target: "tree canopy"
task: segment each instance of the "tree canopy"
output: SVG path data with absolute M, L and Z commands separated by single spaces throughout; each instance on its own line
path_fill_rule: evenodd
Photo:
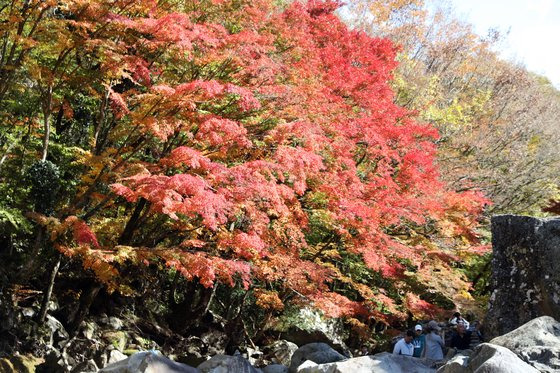
M 269 0 L 111 1 L 104 0 L 12 1 L 0 8 L 1 17 L 10 21 L 0 24 L 0 147 L 0 223 L 8 267 L 23 269 L 24 275 L 9 277 L 8 282 L 32 281 L 38 265 L 64 260 L 81 266 L 81 277 L 91 277 L 108 291 L 132 297 L 146 290 L 154 272 L 165 279 L 172 304 L 177 290 L 188 294 L 192 282 L 210 290 L 220 283 L 252 293 L 256 306 L 271 315 L 280 313 L 287 305 L 312 306 L 333 317 L 347 317 L 362 328 L 370 318 L 387 323 L 412 316 L 423 317 L 471 300 L 467 279 L 453 268 L 460 257 L 486 251 L 477 231 L 480 212 L 490 202 L 476 189 L 477 183 L 456 184 L 465 171 L 451 166 L 459 163 L 436 161 L 439 143 L 450 156 L 470 151 L 458 143 L 457 127 L 471 138 L 484 134 L 471 118 L 493 118 L 499 99 L 488 99 L 497 96 L 498 80 L 489 85 L 469 83 L 456 100 L 442 97 L 459 84 L 446 73 L 447 56 L 424 54 L 423 63 L 431 57 L 425 86 L 414 86 L 414 72 L 420 62 L 411 62 L 401 53 L 421 43 L 398 43 L 347 27 L 335 13 L 340 4 L 335 1 L 279 2 Z M 451 64 L 455 72 L 469 66 Z M 459 77 L 477 76 L 471 71 Z

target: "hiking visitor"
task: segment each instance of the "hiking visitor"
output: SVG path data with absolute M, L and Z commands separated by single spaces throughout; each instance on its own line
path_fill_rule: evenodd
M 425 352 L 424 357 L 434 360 L 442 360 L 444 356 L 443 353 L 444 344 L 443 340 L 439 334 L 440 328 L 435 320 L 431 320 L 428 324 L 426 329 L 427 333 L 425 337 Z
M 412 343 L 414 336 L 414 332 L 411 330 L 407 330 L 406 333 L 405 337 L 400 339 L 395 345 L 393 350 L 393 354 L 412 356 L 414 351 L 414 346 Z
M 470 325 L 468 321 L 462 317 L 460 312 L 455 312 L 453 316 L 449 321 L 449 324 L 455 326 L 460 322 L 464 323 L 466 329 L 468 330 Z
M 425 349 L 425 335 L 423 334 L 423 330 L 422 325 L 419 324 L 415 326 L 415 335 L 413 340 L 414 350 L 413 356 L 416 357 L 422 357 L 423 354 Z
M 450 347 L 454 348 L 457 350 L 465 350 L 470 348 L 471 338 L 471 331 L 467 331 L 465 324 L 459 321 L 456 326 L 456 330 L 453 334 L 451 340 Z

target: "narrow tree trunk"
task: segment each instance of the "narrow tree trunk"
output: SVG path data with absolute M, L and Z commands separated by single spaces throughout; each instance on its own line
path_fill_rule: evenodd
M 105 93 L 102 99 L 99 111 L 96 119 L 96 124 L 94 129 L 94 133 L 93 148 L 95 149 L 95 153 L 99 155 L 100 149 L 98 142 L 100 133 L 105 119 L 105 113 L 110 92 L 110 88 L 107 88 Z
M 9 155 L 9 154 L 14 147 L 17 143 L 16 140 L 9 145 L 4 154 L 0 160 L 0 168 L 2 165 L 6 160 Z
M 54 286 L 55 280 L 59 270 L 62 258 L 62 254 L 59 253 L 55 264 L 51 272 L 49 280 L 46 291 L 44 292 L 40 312 L 39 311 L 38 323 L 41 324 L 44 322 L 48 310 L 48 306 L 52 293 Z
M 121 245 L 126 245 L 130 244 L 131 240 L 132 240 L 133 234 L 137 227 L 141 213 L 147 203 L 147 199 L 141 198 L 137 204 L 120 237 L 119 238 L 118 243 Z
M 103 286 L 97 283 L 92 283 L 88 289 L 82 292 L 80 296 L 78 309 L 69 322 L 69 333 L 71 337 L 74 337 L 77 333 L 82 322 L 89 312 L 89 309 L 102 287 Z
M 42 150 L 42 156 L 41 160 L 44 161 L 46 160 L 48 152 L 49 141 L 51 129 L 50 122 L 50 117 L 52 109 L 52 84 L 50 84 L 44 94 L 47 96 L 43 105 L 43 120 L 44 132 Z

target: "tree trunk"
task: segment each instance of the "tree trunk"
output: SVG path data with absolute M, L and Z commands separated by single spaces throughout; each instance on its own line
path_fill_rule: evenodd
M 99 154 L 101 150 L 99 144 L 99 137 L 103 124 L 105 120 L 105 115 L 107 104 L 109 98 L 110 90 L 108 87 L 102 99 L 99 111 L 97 116 L 94 130 L 94 134 L 93 147 L 95 150 L 95 154 Z
M 71 337 L 74 337 L 77 333 L 82 322 L 89 312 L 89 309 L 102 287 L 103 286 L 97 283 L 92 283 L 87 290 L 84 290 L 81 294 L 79 300 L 79 304 L 78 308 L 74 314 L 69 321 L 69 333 Z
M 42 150 L 42 156 L 41 160 L 44 161 L 46 160 L 48 152 L 49 141 L 51 129 L 50 122 L 50 117 L 52 109 L 52 84 L 49 84 L 48 89 L 43 93 L 47 95 L 46 96 L 43 106 L 43 122 L 44 132 Z
M 41 307 L 38 318 L 38 323 L 41 324 L 44 322 L 48 309 L 48 304 L 50 300 L 54 286 L 55 280 L 59 270 L 62 258 L 62 254 L 59 253 L 55 264 L 51 272 L 47 288 L 44 293 L 42 302 Z
M 119 245 L 127 245 L 131 242 L 134 232 L 138 225 L 140 216 L 142 211 L 147 203 L 147 199 L 141 198 L 138 202 L 133 213 L 127 223 L 118 241 Z

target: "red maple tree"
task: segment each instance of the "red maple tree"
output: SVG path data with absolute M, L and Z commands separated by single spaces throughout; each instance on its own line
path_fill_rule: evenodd
M 269 1 L 193 1 L 192 9 L 182 9 L 170 3 L 162 7 L 151 1 L 122 4 L 98 0 L 72 22 L 87 29 L 86 51 L 99 60 L 101 75 L 90 85 L 104 88 L 111 112 L 105 143 L 83 161 L 89 168 L 76 203 L 68 209 L 77 215 L 94 201 L 106 207 L 86 214 L 97 239 L 82 221 L 72 221 L 75 240 L 59 247 L 66 253 L 76 250 L 85 257 L 102 252 L 94 261 L 86 260 L 89 268 L 102 267 L 102 273 L 112 273 L 124 259 L 140 265 L 159 261 L 207 287 L 218 281 L 233 285 L 239 280 L 245 288 L 260 288 L 261 300 L 270 299 L 278 310 L 278 294 L 294 293 L 333 316 L 364 314 L 385 318 L 387 313 L 402 317 L 404 308 L 383 290 L 341 271 L 336 259 L 343 255 L 354 255 L 368 268 L 396 281 L 404 281 L 406 263 L 418 267 L 429 265 L 426 246 L 405 241 L 396 232 L 441 221 L 449 237 L 462 236 L 476 242 L 473 228 L 485 200 L 476 193 L 456 194 L 440 183 L 434 162 L 436 131 L 431 125 L 416 122 L 414 114 L 396 105 L 390 85 L 397 49 L 391 42 L 348 29 L 335 15 L 338 1 L 292 2 L 282 10 Z M 117 275 L 99 277 L 116 290 L 123 280 Z M 431 308 L 431 304 L 410 295 L 415 307 Z M 345 283 L 344 294 L 331 285 Z M 112 193 L 97 187 L 109 184 Z M 105 224 L 108 218 L 120 223 Z

